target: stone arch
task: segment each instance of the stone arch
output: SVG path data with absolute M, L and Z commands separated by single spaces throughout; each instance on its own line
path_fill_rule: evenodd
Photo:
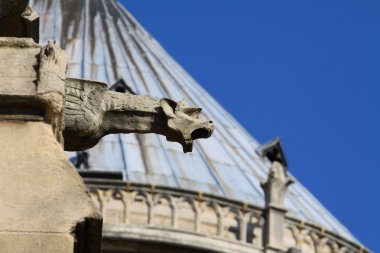
M 325 237 L 326 238 L 321 239 L 317 247 L 317 253 L 334 253 L 334 247 L 331 243 L 329 239 Z
M 196 207 L 194 201 L 190 198 L 183 197 L 178 199 L 177 204 L 177 225 L 178 229 L 186 231 L 192 232 L 196 231 L 196 226 L 197 212 Z
M 247 225 L 246 234 L 246 242 L 257 246 L 260 247 L 263 245 L 262 240 L 263 240 L 262 233 L 262 225 L 264 222 L 262 221 L 262 217 L 260 217 L 256 214 L 251 212 L 249 212 L 245 214 L 246 220 L 246 227 Z
M 154 196 L 153 207 L 153 224 L 158 227 L 173 227 L 175 218 L 175 208 L 176 210 L 172 197 L 166 194 L 158 194 Z
M 201 216 L 200 229 L 200 233 L 204 234 L 213 235 L 220 235 L 221 233 L 221 220 L 222 214 L 221 216 L 220 208 L 216 203 L 210 202 L 204 202 L 202 203 L 201 204 Z
M 284 244 L 285 248 L 294 248 L 298 247 L 298 243 L 296 242 L 300 241 L 300 231 L 294 226 L 290 226 L 292 227 L 285 227 L 284 230 Z
M 339 246 L 336 241 L 330 241 L 331 243 L 330 244 L 332 248 L 334 253 L 339 252 Z
M 314 241 L 311 235 L 307 234 L 303 236 L 300 245 L 301 252 L 310 253 L 315 253 L 316 251 L 316 246 Z
M 130 206 L 129 204 L 129 218 L 130 224 L 135 225 L 143 226 L 144 225 L 148 225 L 149 223 L 149 216 L 151 212 L 150 210 L 151 210 L 152 203 L 150 195 L 143 191 L 134 191 L 131 197 L 132 199 Z
M 243 223 L 241 216 L 242 218 L 241 211 L 235 208 L 226 207 L 223 211 L 223 237 L 227 239 L 234 240 L 240 240 L 241 236 L 240 231 L 240 227 L 246 225 L 241 223 Z
M 117 190 L 111 189 L 107 189 L 109 190 L 103 190 L 102 193 L 101 197 L 103 201 L 103 217 L 104 223 L 111 224 L 119 224 L 124 222 L 125 218 L 125 213 L 126 209 L 124 201 L 119 191 Z

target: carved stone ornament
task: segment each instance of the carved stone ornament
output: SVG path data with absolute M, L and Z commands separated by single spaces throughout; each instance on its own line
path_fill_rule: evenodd
M 294 181 L 288 178 L 286 174 L 286 170 L 282 164 L 276 161 L 275 160 L 272 164 L 268 177 L 267 181 L 264 183 L 260 183 L 263 189 L 265 194 L 265 198 L 266 206 L 272 206 L 280 208 L 283 208 L 285 195 L 288 188 Z

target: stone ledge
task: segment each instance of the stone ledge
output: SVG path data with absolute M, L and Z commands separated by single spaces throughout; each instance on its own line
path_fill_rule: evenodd
M 0 121 L 0 193 L 0 252 L 11 243 L 19 242 L 13 246 L 19 247 L 18 251 L 8 251 L 24 253 L 34 252 L 43 253 L 60 252 L 64 253 L 68 252 L 72 253 L 75 246 L 73 236 L 81 242 L 86 241 L 90 247 L 97 246 L 97 250 L 77 251 L 81 252 L 92 252 L 96 253 L 100 251 L 101 231 L 102 218 L 89 197 L 86 187 L 76 170 L 67 159 L 62 148 L 55 138 L 50 125 L 43 122 L 27 122 L 26 121 Z M 47 245 L 51 237 L 57 245 L 62 245 L 61 251 L 57 250 L 51 250 Z M 42 242 L 35 246 L 38 251 L 26 246 L 38 241 Z M 66 250 L 68 245 L 71 241 L 71 250 Z M 47 241 L 42 243 L 45 234 Z

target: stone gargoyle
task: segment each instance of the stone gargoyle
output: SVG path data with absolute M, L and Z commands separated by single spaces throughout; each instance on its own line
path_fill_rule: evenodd
M 202 108 L 196 108 L 188 107 L 184 101 L 178 103 L 169 99 L 156 99 L 147 97 L 109 91 L 106 84 L 98 82 L 75 79 L 66 79 L 66 99 L 64 113 L 65 128 L 63 132 L 64 142 L 64 147 L 66 151 L 77 151 L 90 148 L 97 144 L 102 137 L 109 134 L 120 133 L 154 133 L 166 136 L 167 140 L 173 142 L 177 142 L 181 144 L 184 152 L 192 152 L 193 139 L 206 138 L 210 137 L 214 129 L 213 121 L 202 121 L 198 118 Z
M 261 182 L 261 187 L 263 188 L 265 195 L 266 205 L 275 206 L 281 208 L 284 206 L 284 201 L 286 192 L 289 186 L 294 183 L 294 179 L 288 178 L 286 171 L 284 167 L 280 162 L 274 161 L 269 172 L 268 178 L 266 182 Z

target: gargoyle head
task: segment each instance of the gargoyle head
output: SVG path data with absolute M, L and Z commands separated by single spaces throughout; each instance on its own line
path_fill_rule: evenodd
M 173 142 L 177 142 L 181 144 L 185 153 L 192 151 L 193 144 L 193 140 L 204 138 L 209 138 L 212 134 L 214 129 L 214 125 L 212 121 L 202 121 L 199 119 L 199 115 L 202 109 L 200 108 L 188 107 L 184 100 L 178 103 L 172 100 L 168 99 L 161 99 L 160 104 L 164 113 L 166 114 L 167 118 L 167 123 L 168 131 L 169 132 L 165 133 L 167 140 Z

